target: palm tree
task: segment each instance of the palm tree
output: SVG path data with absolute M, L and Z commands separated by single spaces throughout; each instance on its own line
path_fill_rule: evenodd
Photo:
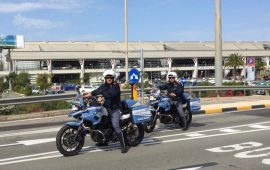
M 244 64 L 243 59 L 242 61 L 242 57 L 241 55 L 237 53 L 234 53 L 230 55 L 227 61 L 224 65 L 226 67 L 233 67 L 233 71 L 234 81 L 236 78 L 236 70 L 239 66 L 243 66 Z
M 256 60 L 255 65 L 255 70 L 259 72 L 260 71 L 265 69 L 266 67 L 265 68 L 266 64 L 264 61 L 260 60 Z
M 37 85 L 40 87 L 40 90 L 43 90 L 45 93 L 46 91 L 51 84 L 52 83 L 48 82 L 48 78 L 52 77 L 51 76 L 51 75 L 44 73 L 46 74 L 38 74 L 36 80 Z

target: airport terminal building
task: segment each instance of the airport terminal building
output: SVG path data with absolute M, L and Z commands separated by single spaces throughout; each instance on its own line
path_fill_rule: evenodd
M 98 81 L 98 77 L 107 69 L 113 68 L 118 74 L 121 80 L 125 75 L 125 46 L 124 42 L 73 42 L 69 41 L 65 42 L 33 42 L 27 41 L 24 49 L 12 49 L 9 56 L 3 49 L 1 57 L 2 64 L 0 76 L 4 76 L 9 74 L 9 72 L 16 72 L 25 71 L 32 75 L 32 79 L 35 79 L 36 75 L 46 73 L 54 75 L 52 82 L 58 83 L 67 81 L 68 79 L 79 78 L 83 78 L 88 73 L 94 77 L 91 81 Z M 128 56 L 129 68 L 135 67 L 139 67 L 140 53 L 143 48 L 144 60 L 144 69 L 150 79 L 159 78 L 167 74 L 168 70 L 181 71 L 188 77 L 198 78 L 207 77 L 213 77 L 215 69 L 214 65 L 215 47 L 214 42 L 129 42 L 128 51 Z M 255 57 L 264 60 L 269 67 L 270 47 L 270 42 L 223 42 L 222 47 L 223 63 L 230 54 L 237 53 L 245 57 Z M 224 67 L 224 70 L 231 69 Z

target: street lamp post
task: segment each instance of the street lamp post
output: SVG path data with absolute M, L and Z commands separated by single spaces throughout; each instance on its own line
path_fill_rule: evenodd
M 128 19 L 127 14 L 127 0 L 124 0 L 124 8 L 125 24 L 125 43 L 126 47 L 125 54 L 125 62 L 126 70 L 125 68 L 126 83 L 128 83 L 128 21 L 127 17 Z
M 215 86 L 222 86 L 222 74 L 223 70 L 222 65 L 222 40 L 221 23 L 221 0 L 215 0 Z

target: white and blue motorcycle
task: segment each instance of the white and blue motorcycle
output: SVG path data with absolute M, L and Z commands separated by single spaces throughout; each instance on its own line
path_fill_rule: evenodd
M 177 111 L 176 106 L 170 102 L 170 98 L 166 95 L 162 95 L 159 89 L 155 88 L 154 89 L 153 88 L 149 97 L 149 104 L 151 108 L 152 120 L 144 123 L 144 128 L 146 133 L 151 133 L 154 129 L 159 118 L 161 124 L 177 124 L 185 130 L 189 128 L 192 121 L 192 112 L 195 111 L 200 110 L 200 99 L 198 98 L 191 99 L 191 97 L 188 93 L 184 93 L 185 102 L 183 104 L 183 109 L 186 120 L 186 127 L 184 128 L 182 127 L 178 112 Z
M 72 103 L 73 107 L 73 111 L 69 115 L 69 117 L 73 117 L 77 120 L 72 122 L 67 122 L 59 131 L 56 138 L 56 145 L 59 152 L 65 156 L 72 156 L 78 154 L 81 150 L 84 145 L 85 139 L 88 133 L 93 141 L 98 143 L 111 142 L 117 142 L 118 140 L 115 132 L 111 123 L 110 115 L 106 109 L 99 103 L 95 97 L 91 97 L 88 101 L 87 107 L 85 107 L 84 101 L 79 97 Z M 142 142 L 144 135 L 144 130 L 143 123 L 151 120 L 150 106 L 145 105 L 141 105 L 137 102 L 133 100 L 126 100 L 121 102 L 121 109 L 120 109 L 122 113 L 120 121 L 120 126 L 122 130 L 124 137 L 125 143 L 130 146 L 136 146 Z

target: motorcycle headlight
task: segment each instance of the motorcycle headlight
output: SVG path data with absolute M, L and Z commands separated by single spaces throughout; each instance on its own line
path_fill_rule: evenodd
M 73 105 L 72 106 L 72 110 L 74 111 L 78 111 L 79 110 L 77 106 Z
M 150 101 L 154 101 L 155 99 L 155 97 L 151 95 L 149 99 Z

